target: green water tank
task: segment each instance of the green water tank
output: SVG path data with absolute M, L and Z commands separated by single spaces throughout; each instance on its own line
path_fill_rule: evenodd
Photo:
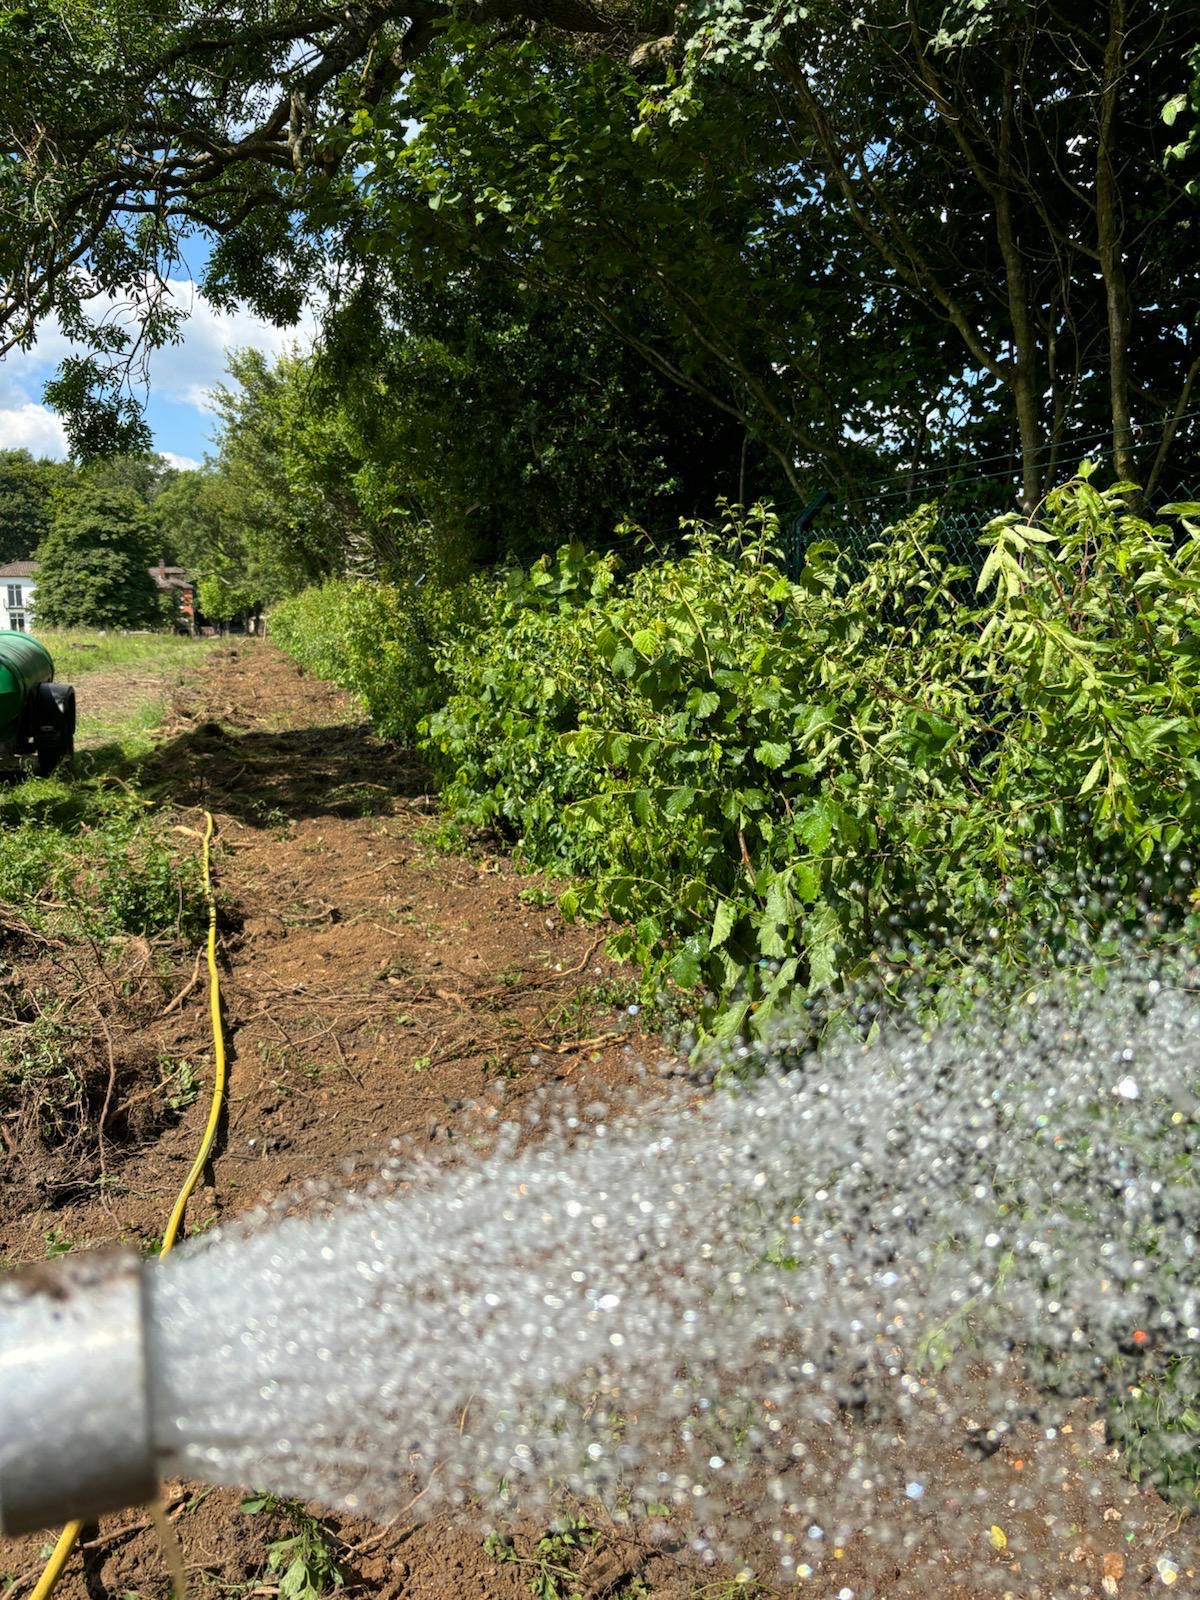
M 26 633 L 0 630 L 0 735 L 8 734 L 20 715 L 26 701 L 39 684 L 51 681 L 54 676 L 54 666 L 49 651 Z

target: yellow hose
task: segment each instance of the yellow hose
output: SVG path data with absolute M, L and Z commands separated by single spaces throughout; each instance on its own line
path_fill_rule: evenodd
M 173 1206 L 163 1237 L 159 1256 L 167 1255 L 175 1244 L 189 1199 L 210 1156 L 222 1112 L 226 1082 L 226 1055 L 221 1013 L 220 982 L 216 959 L 217 911 L 210 870 L 210 845 L 214 829 L 213 816 L 206 810 L 202 849 L 202 874 L 208 913 L 207 959 L 209 975 L 210 1016 L 214 1053 L 214 1080 L 209 1115 L 198 1152 Z M 79 1537 L 83 1524 L 75 1520 L 64 1527 L 29 1600 L 47 1600 L 58 1581 Z
M 209 1158 L 216 1135 L 223 1106 L 226 1078 L 226 1057 L 221 1015 L 220 983 L 216 960 L 217 910 L 210 876 L 210 844 L 214 827 L 212 815 L 206 811 L 202 851 L 203 882 L 208 912 L 207 962 L 209 974 L 210 1017 L 214 1052 L 214 1073 L 213 1090 L 208 1119 L 196 1157 L 179 1193 L 164 1232 L 160 1255 L 166 1255 L 174 1246 L 188 1202 Z

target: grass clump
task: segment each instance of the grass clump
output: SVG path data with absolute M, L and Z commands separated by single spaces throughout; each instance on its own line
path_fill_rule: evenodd
M 50 653 L 54 661 L 57 676 L 61 681 L 75 682 L 93 672 L 123 667 L 148 669 L 193 666 L 199 657 L 214 642 L 172 632 L 127 633 L 114 630 L 45 628 L 36 630 L 36 637 Z
M 125 784 L 103 776 L 89 781 L 58 775 L 49 779 L 32 779 L 0 791 L 0 907 L 7 908 L 9 927 L 22 925 L 36 932 L 106 938 L 132 934 L 152 938 L 165 935 L 193 941 L 203 927 L 202 902 L 195 854 L 179 850 L 155 808 Z

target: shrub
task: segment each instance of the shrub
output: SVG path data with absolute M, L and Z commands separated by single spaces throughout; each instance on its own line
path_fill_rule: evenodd
M 306 669 L 353 692 L 361 700 L 377 729 L 386 736 L 406 740 L 414 737 L 418 723 L 436 702 L 441 691 L 434 667 L 434 640 L 449 638 L 469 617 L 469 589 L 424 589 L 414 584 L 381 584 L 358 580 L 333 580 L 308 589 L 271 608 L 268 622 L 277 641 Z
M 1084 474 L 1050 495 L 1035 527 L 1011 515 L 992 522 L 978 585 L 933 542 L 934 510 L 925 507 L 895 527 L 859 566 L 830 544 L 813 545 L 798 583 L 777 566 L 775 518 L 762 508 L 714 526 L 688 525 L 684 553 L 622 575 L 615 558 L 567 547 L 554 559 L 472 588 L 472 627 L 416 629 L 411 595 L 362 585 L 338 585 L 294 601 L 278 634 L 315 670 L 358 690 L 383 731 L 410 733 L 422 705 L 421 742 L 457 821 L 505 829 L 528 861 L 577 878 L 561 901 L 567 914 L 610 915 L 623 925 L 609 949 L 695 992 L 704 1023 L 723 1035 L 760 1030 L 782 997 L 912 965 L 953 972 L 982 945 L 1007 963 L 1067 959 L 1083 944 L 1095 948 L 1147 914 L 1163 928 L 1183 925 L 1192 909 L 1176 870 L 1195 847 L 1200 786 L 1200 641 L 1197 506 L 1174 507 L 1179 525 L 1152 524 L 1128 512 L 1123 484 L 1099 493 Z

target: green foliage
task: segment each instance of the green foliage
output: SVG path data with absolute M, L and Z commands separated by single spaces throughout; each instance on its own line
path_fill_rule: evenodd
M 162 617 L 158 594 L 148 569 L 155 558 L 153 525 L 137 494 L 131 489 L 84 484 L 58 501 L 50 528 L 37 553 L 40 566 L 36 599 L 38 620 L 51 627 L 146 627 L 160 624 Z
M 268 1571 L 277 1575 L 279 1594 L 286 1600 L 318 1600 L 343 1586 L 345 1579 L 336 1559 L 329 1535 L 322 1523 L 307 1513 L 299 1502 L 266 1494 L 259 1494 L 242 1499 L 240 1510 L 247 1515 L 269 1514 L 279 1518 L 294 1531 L 268 1545 L 267 1561 Z
M 171 845 L 159 819 L 123 785 L 55 778 L 31 780 L 7 789 L 0 798 L 0 904 L 35 929 L 105 938 L 127 934 L 195 938 L 205 923 L 195 861 Z
M 29 1020 L 7 1030 L 0 1046 L 0 1105 L 7 1119 L 32 1123 L 42 1143 L 54 1148 L 75 1134 L 82 1118 L 83 1085 L 76 1059 L 76 1050 L 87 1031 L 66 1019 L 59 1010 L 35 1010 Z M 63 1254 L 70 1244 L 52 1250 L 51 1236 L 47 1234 L 47 1255 Z
M 51 495 L 69 469 L 48 460 L 36 461 L 26 450 L 0 450 L 0 563 L 32 558 L 49 528 Z
M 473 602 L 472 592 L 464 588 L 445 590 L 418 584 L 380 584 L 339 579 L 302 592 L 270 610 L 268 624 L 274 639 L 306 669 L 358 695 L 379 731 L 390 737 L 411 740 L 423 715 L 439 700 L 443 692 L 434 669 L 435 647 L 467 628 Z
M 583 880 L 562 898 L 566 912 L 610 916 L 624 924 L 609 950 L 700 994 L 706 1020 L 721 1034 L 758 1031 L 790 990 L 815 994 L 876 964 L 957 966 L 980 937 L 1004 960 L 1061 954 L 1111 920 L 1134 917 L 1154 866 L 1197 841 L 1200 735 L 1191 709 L 1199 686 L 1195 507 L 1177 507 L 1183 535 L 1129 514 L 1120 484 L 1102 495 L 1083 477 L 1051 495 L 1039 526 L 995 521 L 977 606 L 965 573 L 930 544 L 931 508 L 898 525 L 857 573 L 831 545 L 812 547 L 800 584 L 784 580 L 770 557 L 776 525 L 766 512 L 691 532 L 689 553 L 620 579 L 614 563 L 573 548 L 480 596 L 483 624 L 438 658 L 450 695 L 425 724 L 424 745 L 443 780 L 446 804 L 463 824 L 504 827 L 530 861 Z M 1107 880 L 1107 905 L 1077 907 L 1078 878 Z M 1164 888 L 1156 915 L 1176 922 L 1190 911 L 1178 890 Z
M 577 1575 L 569 1563 L 595 1543 L 601 1534 L 583 1517 L 572 1517 L 565 1520 L 540 1538 L 532 1555 L 524 1556 L 519 1553 L 510 1535 L 493 1531 L 484 1540 L 484 1551 L 499 1563 L 516 1565 L 528 1574 L 528 1590 L 539 1600 L 580 1600 L 581 1586 Z
M 435 277 L 379 268 L 328 329 L 330 344 L 311 369 L 319 408 L 344 419 L 344 436 L 357 461 L 351 483 L 368 540 L 384 577 L 430 573 L 444 580 L 474 566 L 510 559 L 526 562 L 558 547 L 565 526 L 586 543 L 602 546 L 630 505 L 650 524 L 666 526 L 736 488 L 746 440 L 740 427 L 705 405 L 684 404 L 675 385 L 654 371 L 589 308 L 499 280 L 475 263 L 459 262 L 451 272 Z
M 257 592 L 249 586 L 231 581 L 218 574 L 202 577 L 197 587 L 197 599 L 201 613 L 208 619 L 226 620 L 242 616 L 253 609 L 257 600 Z
M 597 410 L 614 398 L 602 344 L 616 338 L 679 393 L 692 438 L 719 413 L 747 440 L 757 475 L 769 460 L 796 493 L 818 474 L 860 501 L 880 479 L 901 490 L 911 469 L 1007 456 L 1019 421 L 1025 493 L 1105 432 L 1151 476 L 1194 441 L 1197 276 L 1194 4 L 1051 8 L 996 0 L 809 0 L 764 9 L 741 0 L 692 0 L 683 7 L 492 7 L 432 0 L 398 60 L 393 9 L 344 7 L 321 22 L 288 0 L 225 7 L 197 25 L 193 6 L 166 0 L 150 14 L 122 0 L 79 6 L 30 0 L 0 17 L 0 238 L 0 338 L 18 343 L 54 313 L 72 351 L 51 391 L 82 453 L 144 444 L 133 385 L 151 349 L 177 337 L 183 308 L 170 288 L 187 242 L 199 229 L 211 245 L 199 292 L 220 310 L 242 302 L 281 326 L 318 298 L 335 324 L 360 294 L 369 315 L 379 283 L 469 279 L 526 305 L 554 339 L 552 301 L 582 337 L 558 373 L 590 344 L 600 356 Z M 296 565 L 311 580 L 340 570 L 324 560 L 346 504 L 333 468 L 351 441 L 315 406 L 307 422 L 317 475 L 294 477 L 282 454 L 259 456 L 261 478 L 331 512 L 294 521 Z M 462 376 L 465 397 L 495 399 L 520 436 L 523 406 L 497 383 L 504 324 L 485 317 L 478 381 Z M 445 379 L 465 354 L 459 328 L 451 326 L 430 362 L 431 377 Z M 545 411 L 563 417 L 589 397 L 555 383 Z M 569 491 L 569 475 L 534 459 L 552 491 Z M 1136 444 L 1117 417 L 1135 400 Z M 448 489 L 460 514 L 475 503 Z

